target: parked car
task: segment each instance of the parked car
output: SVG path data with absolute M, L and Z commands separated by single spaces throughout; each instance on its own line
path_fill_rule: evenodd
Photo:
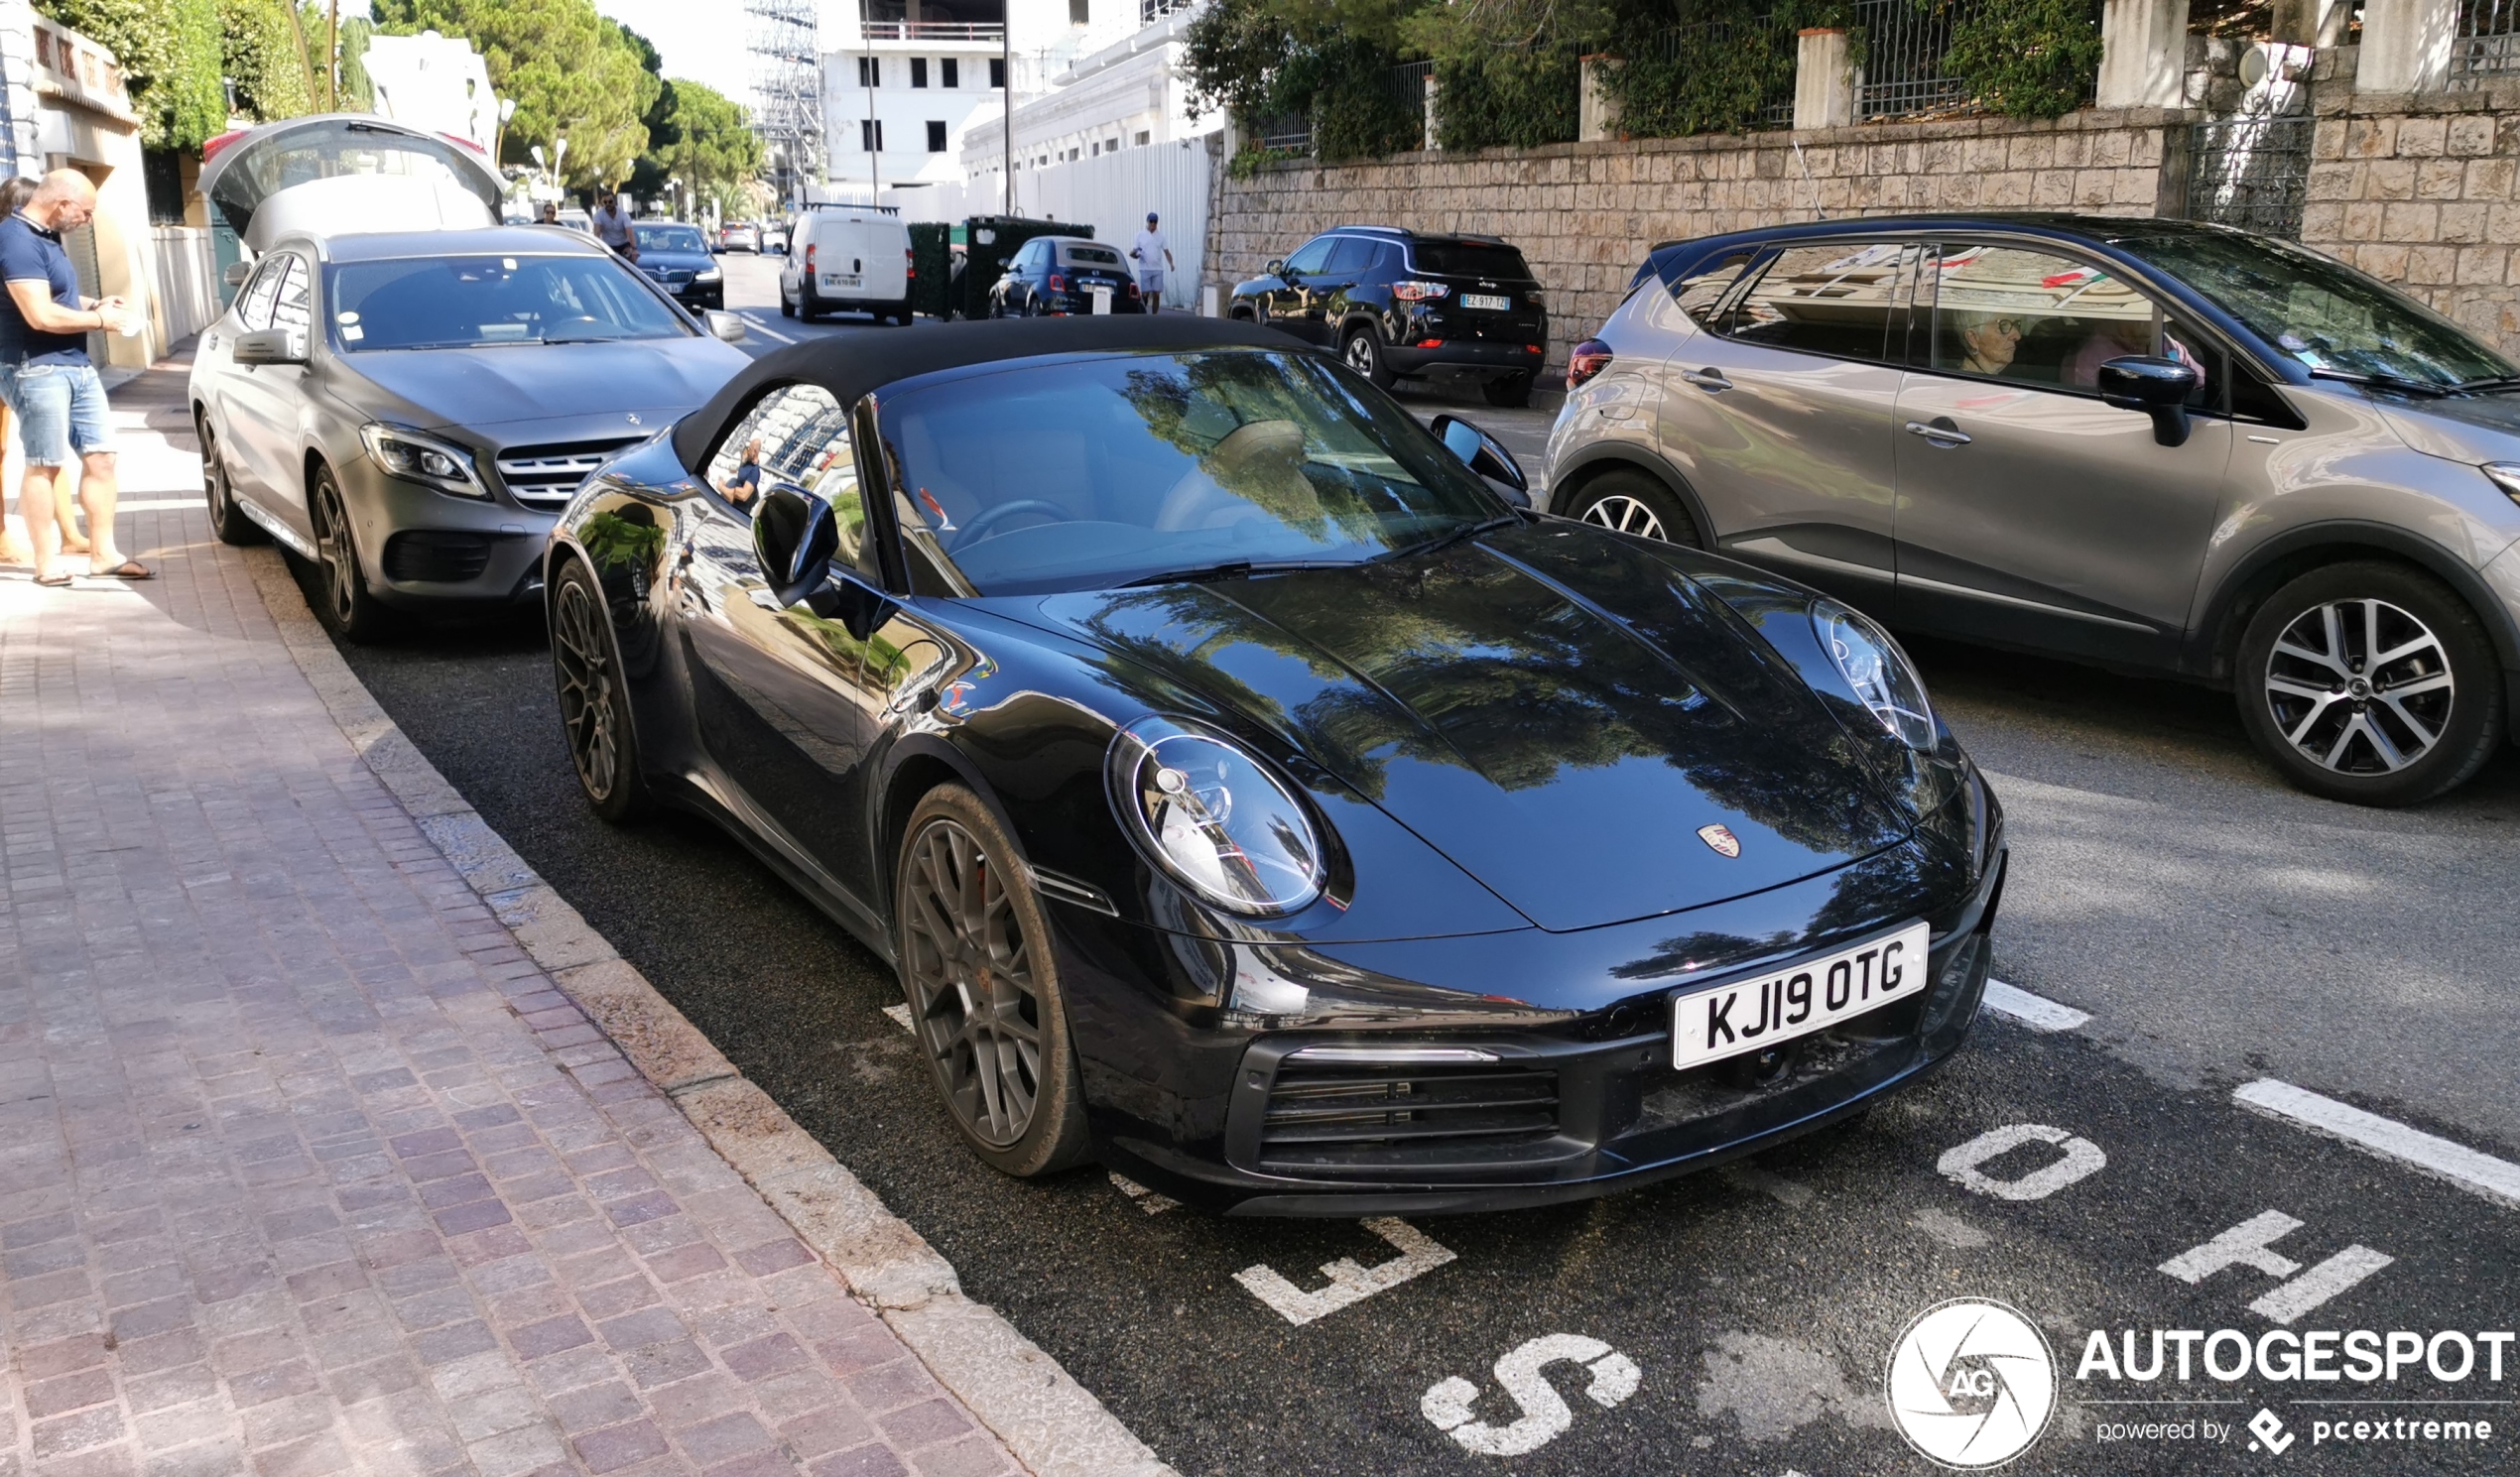
M 2384 805 L 2422 801 L 2469 779 L 2513 730 L 2520 682 L 2520 366 L 2438 314 L 2357 271 L 2284 241 L 2182 221 L 2023 214 L 1859 219 L 1754 231 L 1658 248 L 1596 338 L 1576 347 L 1549 451 L 1553 508 L 1597 524 L 1733 554 L 1833 592 L 1899 627 L 2231 687 L 2249 737 L 2291 783 L 2333 800 Z
M 652 282 L 588 239 L 546 226 L 495 225 L 499 180 L 468 148 L 382 120 L 314 118 L 264 126 L 212 156 L 199 186 L 255 255 L 230 308 L 201 333 L 188 387 L 213 531 L 230 545 L 272 538 L 312 566 L 315 614 L 346 639 L 366 639 L 395 611 L 443 616 L 504 608 L 540 596 L 540 547 L 568 497 L 613 451 L 649 437 L 705 400 L 749 360 L 702 329 Z M 473 221 L 431 229 L 378 229 L 434 187 L 437 214 L 470 190 Z M 741 336 L 741 319 L 718 313 L 710 321 L 725 337 Z
M 788 230 L 777 223 L 764 222 L 759 230 L 759 250 L 765 254 L 784 254 L 788 246 Z
M 1264 275 L 1235 287 L 1228 315 L 1273 325 L 1336 351 L 1352 367 L 1386 389 L 1399 377 L 1479 383 L 1489 405 L 1526 406 L 1549 340 L 1543 291 L 1518 250 L 1497 237 L 1465 235 L 1435 235 L 1377 226 L 1342 226 L 1310 239 L 1285 260 L 1270 262 Z
M 750 252 L 760 252 L 762 244 L 760 226 L 751 222 L 731 222 L 720 227 L 718 249 L 725 251 L 740 250 Z
M 557 211 L 558 223 L 569 229 L 593 238 L 594 230 L 590 214 L 584 208 L 572 205 L 564 205 Z
M 813 319 L 828 311 L 866 311 L 880 319 L 906 324 L 911 320 L 912 248 L 908 230 L 895 208 L 828 204 L 811 206 L 791 228 L 791 250 L 781 269 L 781 308 L 783 314 Z
M 702 232 L 693 225 L 667 221 L 639 221 L 632 228 L 638 254 L 637 267 L 690 309 L 700 310 L 724 308 L 723 271 L 708 252 Z
M 1081 236 L 1041 236 L 1025 243 L 1008 262 L 1003 276 L 989 289 L 989 317 L 1067 315 L 1145 311 L 1139 289 L 1130 270 L 1116 249 Z
M 545 566 L 561 720 L 586 800 L 613 820 L 668 802 L 709 814 L 898 969 L 921 1054 L 964 1142 L 1001 1171 L 1039 1175 L 1092 1157 L 1172 1196 L 1245 1215 L 1414 1213 L 1577 1199 L 1686 1171 L 1837 1120 L 1917 1079 L 1960 1045 L 1977 1010 L 2006 855 L 2000 811 L 1889 637 L 1842 605 L 1723 558 L 1522 511 L 1447 449 L 1509 487 L 1521 476 L 1501 447 L 1462 422 L 1427 428 L 1343 366 L 1256 326 L 1174 314 L 942 325 L 899 351 L 825 338 L 775 352 L 572 501 Z M 757 441 L 760 493 L 741 507 L 724 496 Z

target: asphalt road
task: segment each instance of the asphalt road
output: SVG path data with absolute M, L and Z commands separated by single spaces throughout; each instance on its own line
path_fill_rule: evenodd
M 956 1143 L 904 1031 L 883 1013 L 899 988 L 868 954 L 703 822 L 678 818 L 614 830 L 585 812 L 561 743 L 540 632 L 525 625 L 423 636 L 343 653 L 382 705 L 488 820 L 749 1074 L 953 1262 L 971 1293 L 996 1304 L 1183 1472 L 1910 1473 L 1930 1470 L 1888 1426 L 1881 1373 L 1906 1322 L 1945 1297 L 1994 1296 L 2028 1313 L 2057 1352 L 2068 1395 L 2047 1434 L 2013 1471 L 2218 1472 L 2273 1463 L 2245 1426 L 2264 1408 L 2283 1423 L 2281 1467 L 2345 1473 L 2508 1470 L 2520 1347 L 2503 1345 L 2502 1378 L 2436 1379 L 2419 1361 L 2381 1382 L 2074 1380 L 2091 1330 L 2402 1330 L 2512 1329 L 2518 1211 L 2233 1105 L 2235 1084 L 2271 1075 L 2518 1160 L 2510 882 L 2520 875 L 2520 756 L 2505 752 L 2476 785 L 2420 811 L 2374 814 L 2298 797 L 2255 762 L 2221 696 L 1951 647 L 1919 651 L 1934 694 L 2009 804 L 2016 864 L 1997 937 L 1997 976 L 2092 1014 L 2084 1029 L 2044 1036 L 1992 1017 L 1945 1073 L 1856 1123 L 1771 1152 L 1747 1168 L 1567 1209 L 1385 1225 L 1224 1222 L 1134 1198 L 1096 1169 L 1024 1185 L 983 1170 Z M 2313 1446 L 2315 1420 L 2408 1416 L 2490 1420 L 2489 1441 Z M 1369 1296 L 1298 1324 L 1247 1285 L 1320 1292 L 1338 1258 L 1389 1270 Z M 2194 1283 L 2161 1270 L 2215 1239 L 2273 1212 L 2301 1224 Z M 1492 1367 L 1514 1351 L 1565 1334 L 1524 1357 L 1568 1353 L 1516 1399 Z M 769 309 L 754 321 L 787 333 L 934 331 L 793 325 Z M 2280 1288 L 2300 1306 L 2287 1326 L 2253 1303 Z M 1455 1378 L 1473 1388 L 1470 1424 L 1444 1399 Z M 2104 1441 L 2128 1423 L 2161 1422 L 2173 1435 Z M 1954 1151 L 2014 1128 L 1981 1163 Z M 2490 1405 L 2309 1405 L 2385 1399 Z

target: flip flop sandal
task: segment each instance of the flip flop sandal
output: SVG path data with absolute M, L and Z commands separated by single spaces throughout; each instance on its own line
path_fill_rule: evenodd
M 72 576 L 66 573 L 62 573 L 51 576 L 34 578 L 33 583 L 40 587 L 53 588 L 68 587 L 72 582 Z
M 92 575 L 133 581 L 146 580 L 154 577 L 153 571 L 136 560 L 128 559 L 110 569 L 89 571 Z

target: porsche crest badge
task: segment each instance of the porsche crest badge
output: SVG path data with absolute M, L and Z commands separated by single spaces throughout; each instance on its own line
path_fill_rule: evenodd
M 1720 855 L 1728 859 L 1738 858 L 1742 849 L 1740 840 L 1728 827 L 1720 823 L 1711 823 L 1698 828 L 1697 834 L 1707 846 Z

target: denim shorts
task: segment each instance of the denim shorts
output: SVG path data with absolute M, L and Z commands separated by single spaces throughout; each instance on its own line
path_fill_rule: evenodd
M 107 399 L 96 370 L 91 365 L 22 364 L 0 372 L 0 395 L 19 421 L 18 431 L 27 465 L 57 467 L 68 465 L 74 457 L 113 450 Z

